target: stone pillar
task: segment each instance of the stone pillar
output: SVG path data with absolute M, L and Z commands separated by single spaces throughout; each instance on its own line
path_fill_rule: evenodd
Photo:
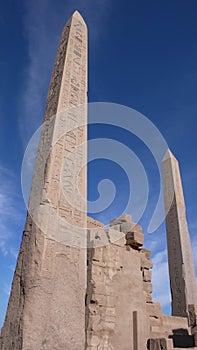
M 188 304 L 197 304 L 197 293 L 195 273 L 189 232 L 186 217 L 186 211 L 179 166 L 178 162 L 172 153 L 168 150 L 165 155 L 162 162 L 164 194 L 166 218 L 166 225 L 169 267 L 170 281 L 172 297 L 172 315 L 177 316 L 188 317 Z
M 72 350 L 85 349 L 85 304 L 86 282 L 86 213 L 86 166 L 87 156 L 86 148 L 83 144 L 87 139 L 87 115 L 86 111 L 87 95 L 87 27 L 81 15 L 76 11 L 64 28 L 59 46 L 49 89 L 45 116 L 36 160 L 26 223 L 18 259 L 5 321 L 2 331 L 0 345 L 1 350 L 31 350 L 35 349 Z

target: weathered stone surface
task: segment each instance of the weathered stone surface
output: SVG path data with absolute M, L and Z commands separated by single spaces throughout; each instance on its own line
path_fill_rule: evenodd
M 188 317 L 188 304 L 197 304 L 197 291 L 195 274 L 190 239 L 186 217 L 186 213 L 185 204 L 181 180 L 179 166 L 178 162 L 172 153 L 168 150 L 164 158 L 162 163 L 163 179 L 165 204 L 166 220 L 167 241 L 168 247 L 168 258 L 169 264 L 170 282 L 172 294 L 172 314 L 175 316 L 179 316 Z
M 134 247 L 141 247 L 144 243 L 144 235 L 142 233 L 133 231 L 134 232 L 128 232 L 126 235 L 126 244 Z
M 127 214 L 124 214 L 118 218 L 114 219 L 110 221 L 110 226 L 114 226 L 115 225 L 124 223 L 129 222 L 130 224 L 132 220 L 131 215 Z
M 152 272 L 150 270 L 144 269 L 143 272 L 143 281 L 147 282 L 151 282 L 152 278 Z
M 188 324 L 187 318 L 171 316 L 162 315 L 162 326 L 164 331 L 167 332 L 168 335 L 173 333 L 172 330 L 179 329 L 185 329 L 190 335 L 190 330 Z
M 95 228 L 104 227 L 104 224 L 100 222 L 99 221 L 92 218 L 88 216 L 87 219 L 87 227 L 90 228 Z
M 86 217 L 86 171 L 85 166 L 79 175 L 79 183 L 75 181 L 79 168 L 84 160 L 86 165 L 86 148 L 80 148 L 87 138 L 86 126 L 87 122 L 87 114 L 84 110 L 81 115 L 76 113 L 74 108 L 87 102 L 87 29 L 84 21 L 80 14 L 76 11 L 63 30 L 48 94 L 46 111 L 36 160 L 29 205 L 29 211 L 18 259 L 5 321 L 1 335 L 1 350 L 32 350 L 36 349 L 71 350 L 83 349 L 85 345 L 85 305 L 86 279 L 86 250 L 80 248 L 80 244 L 85 243 Z M 79 201 L 78 186 L 85 202 Z M 76 148 L 74 167 L 71 155 Z M 74 200 L 69 205 L 68 198 Z M 77 128 L 82 121 L 83 127 Z M 72 111 L 63 113 L 72 107 Z M 75 131 L 69 131 L 69 127 Z M 47 156 L 46 162 L 43 160 Z
M 119 229 L 120 231 L 125 233 L 125 234 L 129 232 L 135 231 L 136 232 L 142 233 L 142 227 L 139 225 L 133 222 L 125 222 L 119 225 Z
M 152 293 L 153 289 L 152 284 L 151 282 L 143 282 L 143 290 L 148 293 Z
M 152 293 L 151 293 L 144 291 L 145 301 L 148 303 L 152 302 Z
M 113 227 L 107 228 L 103 228 L 99 227 L 92 230 L 93 229 L 89 229 L 88 232 L 88 246 L 91 247 L 93 243 L 94 245 L 94 247 L 104 246 L 110 244 L 125 246 L 126 243 L 125 236 L 122 232 L 119 231 L 114 229 L 114 225 Z
M 151 269 L 153 267 L 153 263 L 148 259 L 144 256 L 142 254 L 141 259 L 141 268 L 146 269 Z
M 189 324 L 192 328 L 193 327 L 197 326 L 197 305 L 188 305 L 189 319 Z
M 147 303 L 146 305 L 146 309 L 149 317 L 158 317 L 156 318 L 162 317 L 162 311 L 161 306 L 159 302 L 154 302 L 152 303 Z
M 141 253 L 135 249 L 127 250 L 125 246 L 117 245 L 109 242 L 106 246 L 92 248 L 88 250 L 88 280 L 86 321 L 88 336 L 88 345 L 87 349 L 94 349 L 92 342 L 92 338 L 96 337 L 97 349 L 129 350 L 145 349 L 149 331 L 149 327 L 148 316 L 144 311 L 146 304 L 143 288 L 143 276 L 140 268 L 141 264 Z M 108 235 L 111 229 L 107 231 L 103 229 L 103 234 Z
M 151 251 L 145 248 L 140 248 L 140 252 L 145 255 L 146 258 L 149 259 L 150 259 L 151 253 Z
M 162 339 L 150 339 L 148 342 L 148 349 L 151 350 L 171 350 L 173 349 L 173 345 L 172 340 L 164 338 L 160 338 Z

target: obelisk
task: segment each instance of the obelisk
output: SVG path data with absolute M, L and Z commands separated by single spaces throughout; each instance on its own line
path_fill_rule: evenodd
M 5 321 L 2 329 L 0 345 L 0 350 L 36 350 L 82 350 L 85 346 L 85 318 L 86 264 L 86 192 L 87 184 L 86 173 L 87 151 L 86 147 L 87 135 L 87 115 L 86 111 L 87 95 L 87 27 L 81 15 L 76 11 L 63 29 L 48 93 L 46 109 L 34 170 L 27 217 L 13 281 L 10 298 Z
M 177 160 L 169 149 L 165 155 L 162 162 L 163 183 L 166 219 L 166 226 L 169 270 L 172 301 L 172 315 L 175 316 L 188 317 L 188 305 L 197 304 L 197 293 L 196 280 L 193 260 L 192 255 L 192 251 L 186 216 L 186 210 L 179 165 Z

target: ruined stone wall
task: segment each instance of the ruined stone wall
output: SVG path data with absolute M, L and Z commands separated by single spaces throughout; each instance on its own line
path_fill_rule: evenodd
M 92 245 L 96 247 L 88 249 L 88 284 L 86 304 L 87 304 L 86 314 L 87 336 L 87 350 L 100 349 L 113 349 L 130 350 L 145 349 L 149 334 L 149 320 L 146 309 L 146 299 L 151 300 L 150 280 L 151 276 L 150 269 L 152 264 L 147 256 L 147 251 L 135 246 L 135 240 L 133 240 L 134 246 L 131 246 L 131 236 L 129 236 L 129 245 L 123 232 L 118 231 L 118 227 L 114 227 L 107 229 L 94 230 L 90 233 Z M 141 234 L 138 226 L 138 233 Z

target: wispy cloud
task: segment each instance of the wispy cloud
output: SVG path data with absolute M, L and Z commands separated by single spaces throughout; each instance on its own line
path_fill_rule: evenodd
M 168 269 L 167 254 L 167 250 L 165 249 L 163 250 L 158 252 L 154 255 L 152 260 L 154 265 L 153 270 L 153 284 L 154 288 L 153 293 L 153 299 L 160 302 L 163 308 L 167 307 L 166 306 L 170 307 L 171 297 L 170 293 L 169 278 Z
M 10 222 L 13 225 L 17 225 L 22 219 L 22 215 L 20 211 L 20 205 L 21 201 L 15 187 L 15 178 L 13 174 L 6 168 L 0 165 L 0 181 L 1 185 L 0 190 L 0 251 L 5 258 L 9 254 L 14 255 L 14 248 L 11 247 L 10 242 L 14 235 L 14 232 L 12 232 L 10 226 Z
M 9 284 L 5 283 L 3 285 L 3 289 L 4 293 L 8 296 L 10 295 L 11 287 Z
M 0 250 L 2 253 L 4 257 L 8 254 L 8 249 L 7 251 L 5 239 L 0 237 Z

